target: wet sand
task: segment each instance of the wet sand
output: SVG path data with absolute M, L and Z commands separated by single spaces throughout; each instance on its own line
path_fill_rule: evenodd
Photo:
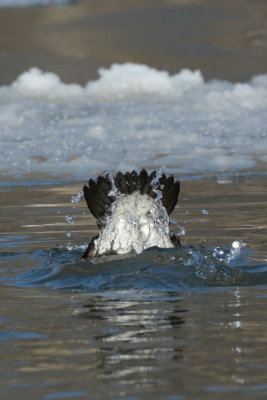
M 145 64 L 174 73 L 178 72 L 181 68 L 201 69 L 206 79 L 216 78 L 237 81 L 248 80 L 252 75 L 267 73 L 267 3 L 259 0 L 224 0 L 217 2 L 207 0 L 115 1 L 117 2 L 79 0 L 77 4 L 64 7 L 7 8 L 0 10 L 0 84 L 7 84 L 13 81 L 19 74 L 33 66 L 52 71 L 59 75 L 65 82 L 75 82 L 83 84 L 89 80 L 96 78 L 98 69 L 103 66 L 108 67 L 113 63 L 137 62 Z

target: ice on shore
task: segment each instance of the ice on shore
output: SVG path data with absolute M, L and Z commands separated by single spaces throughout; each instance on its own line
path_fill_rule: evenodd
M 0 8 L 13 7 L 27 7 L 38 6 L 53 5 L 60 6 L 73 3 L 75 1 L 71 0 L 0 0 Z
M 266 171 L 267 137 L 267 75 L 255 76 L 247 83 L 237 83 L 215 80 L 205 82 L 200 71 L 192 71 L 185 69 L 172 76 L 167 71 L 159 71 L 143 64 L 113 64 L 109 69 L 100 69 L 98 81 L 90 81 L 83 87 L 77 84 L 64 84 L 56 74 L 44 72 L 33 68 L 19 76 L 11 85 L 0 87 L 0 172 L 6 174 L 21 174 L 31 172 L 43 172 L 58 175 L 66 174 L 81 178 L 96 174 L 104 170 L 162 166 L 180 174 L 195 173 L 233 172 L 247 169 L 252 170 L 259 167 Z

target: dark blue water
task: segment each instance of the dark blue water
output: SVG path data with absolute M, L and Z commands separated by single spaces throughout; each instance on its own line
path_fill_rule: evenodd
M 29 252 L 18 252 L 0 253 L 1 261 L 3 266 L 1 282 L 10 285 L 15 285 L 25 287 L 33 287 L 44 286 L 56 289 L 64 289 L 92 291 L 134 290 L 147 291 L 175 291 L 184 289 L 229 286 L 242 286 L 262 284 L 267 283 L 267 263 L 257 264 L 253 260 L 253 255 L 247 247 L 242 248 L 242 242 L 235 242 L 238 248 L 210 248 L 188 246 L 177 249 L 167 249 L 151 248 L 138 255 L 112 256 L 104 256 L 88 261 L 80 260 L 81 250 L 52 249 L 36 250 Z M 28 265 L 35 265 L 29 269 Z

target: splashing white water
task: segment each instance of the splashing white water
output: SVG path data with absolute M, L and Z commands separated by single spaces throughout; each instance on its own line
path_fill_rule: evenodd
M 108 177 L 111 184 L 111 188 L 108 194 L 109 197 L 114 197 L 118 199 L 122 196 L 121 195 L 116 186 L 113 174 L 110 172 L 107 173 Z
M 165 209 L 160 202 L 157 202 L 147 195 L 142 195 L 136 192 L 130 195 L 122 195 L 112 204 L 110 216 L 106 217 L 106 223 L 99 236 L 95 241 L 95 245 L 96 255 L 100 255 L 108 253 L 114 253 L 121 254 L 133 252 L 140 253 L 144 250 L 150 247 L 156 246 L 164 248 L 169 248 L 173 247 L 169 237 L 169 218 Z
M 232 244 L 231 249 L 229 254 L 227 260 L 229 263 L 234 259 L 239 256 L 240 256 L 242 247 L 243 248 L 246 247 L 246 243 L 241 240 L 236 240 L 232 242 Z
M 236 240 L 232 242 L 232 244 L 230 250 L 225 251 L 225 250 L 219 247 L 212 249 L 212 253 L 213 257 L 214 257 L 220 261 L 224 261 L 228 264 L 229 264 L 236 258 L 240 256 L 242 248 L 246 248 L 246 243 L 241 240 Z
M 159 184 L 161 183 L 159 181 L 162 176 L 163 172 L 163 168 L 157 169 L 155 177 L 152 179 L 151 184 L 153 188 L 153 190 L 156 195 L 155 201 L 157 202 L 161 200 L 162 198 L 162 192 L 163 186 Z

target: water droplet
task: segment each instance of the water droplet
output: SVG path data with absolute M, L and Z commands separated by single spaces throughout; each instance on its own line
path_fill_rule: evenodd
M 184 227 L 178 225 L 180 229 L 178 233 L 177 232 L 178 236 L 184 236 L 186 233 L 186 231 Z
M 232 246 L 231 253 L 237 255 L 235 254 L 239 254 L 242 248 L 244 248 L 246 246 L 246 242 L 245 244 L 242 240 L 238 241 L 240 240 L 236 240 L 232 242 Z
M 235 251 L 236 250 L 240 249 L 246 246 L 246 244 L 242 241 L 236 240 L 232 242 L 232 247 Z
M 80 192 L 76 194 L 71 197 L 71 203 L 74 204 L 79 203 L 81 198 L 83 195 L 83 190 L 80 191 Z
M 111 189 L 109 193 L 108 194 L 109 197 L 113 197 L 118 198 L 120 197 L 120 194 L 116 186 L 114 178 L 111 172 L 108 172 L 107 174 L 111 184 Z
M 246 242 L 245 244 L 242 240 L 236 240 L 232 242 L 232 244 L 230 252 L 227 257 L 227 261 L 230 262 L 234 259 L 240 255 L 241 251 L 242 248 L 246 246 Z
M 203 215 L 208 215 L 209 213 L 209 211 L 205 209 L 203 209 L 202 212 Z
M 65 218 L 65 221 L 70 224 L 74 224 L 74 221 L 72 216 L 67 215 Z
M 176 219 L 170 218 L 169 221 L 171 225 L 172 223 L 175 227 L 175 234 L 179 236 L 184 236 L 186 232 L 184 227 L 178 224 L 175 220 Z
M 162 191 L 164 187 L 164 186 L 160 184 L 160 178 L 162 177 L 163 173 L 163 168 L 161 168 L 156 170 L 156 174 L 154 178 L 151 181 L 151 186 L 153 187 L 153 191 L 156 195 L 155 201 L 160 201 L 162 198 Z
M 69 229 L 65 232 L 65 236 L 68 238 L 70 238 L 72 235 L 72 231 L 73 230 Z

